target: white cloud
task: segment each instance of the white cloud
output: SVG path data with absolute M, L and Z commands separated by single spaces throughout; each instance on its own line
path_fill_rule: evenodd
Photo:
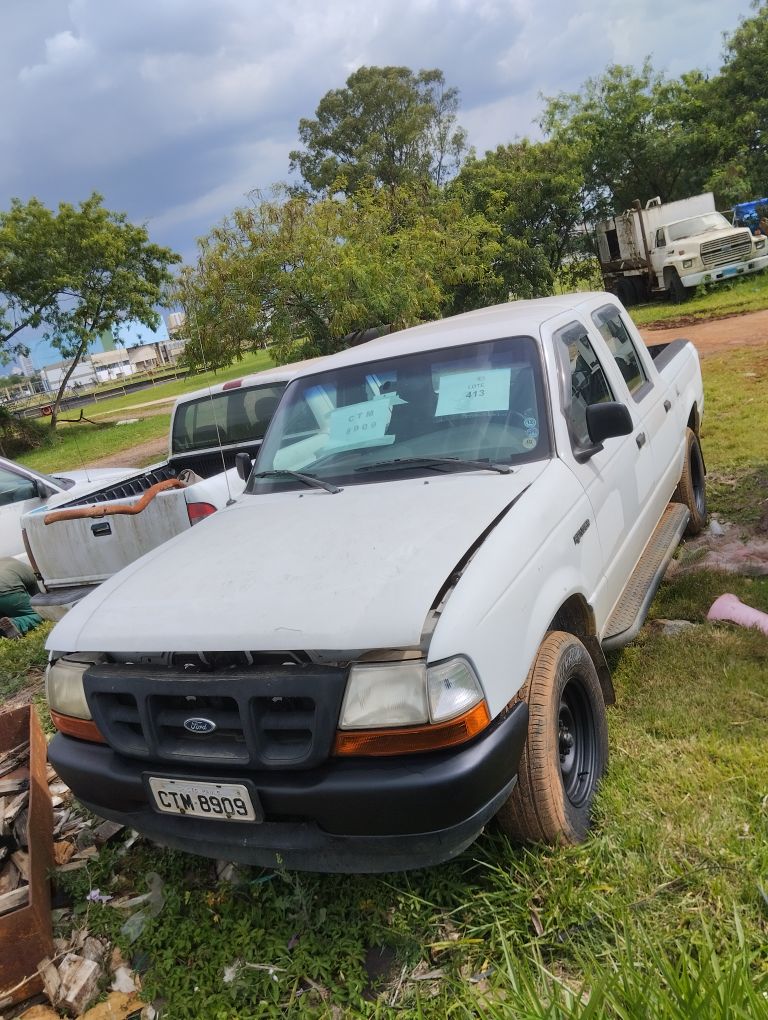
M 750 15 L 750 0 L 683 0 L 664 6 L 650 0 L 484 0 L 286 0 L 280 5 L 260 0 L 135 0 L 128 5 L 98 0 L 35 0 L 34 4 L 0 5 L 0 88 L 6 100 L 0 127 L 0 208 L 14 196 L 37 195 L 49 204 L 82 199 L 96 187 L 111 206 L 150 223 L 154 238 L 189 253 L 195 236 L 206 231 L 254 188 L 265 188 L 288 173 L 288 151 L 296 145 L 298 118 L 312 115 L 321 96 L 362 64 L 402 64 L 414 68 L 439 67 L 462 94 L 461 118 L 479 152 L 524 134 L 535 135 L 540 95 L 573 89 L 612 62 L 639 63 L 650 53 L 656 66 L 675 74 L 691 67 L 718 68 L 722 30 L 733 30 L 740 15 Z

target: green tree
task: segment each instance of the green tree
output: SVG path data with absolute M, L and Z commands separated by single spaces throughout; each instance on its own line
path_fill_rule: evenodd
M 3 298 L 0 347 L 6 350 L 26 327 L 44 326 L 48 340 L 72 363 L 64 375 L 53 405 L 51 424 L 55 428 L 60 402 L 70 378 L 81 358 L 102 332 L 125 321 L 138 320 L 152 329 L 160 322 L 156 307 L 165 285 L 171 281 L 169 266 L 181 259 L 172 250 L 150 243 L 146 228 L 129 223 L 125 214 L 104 209 L 101 195 L 94 193 L 77 207 L 61 202 L 56 213 L 34 198 L 25 204 L 14 198 L 9 211 L 0 213 L 0 294 Z
M 368 187 L 349 198 L 280 193 L 238 210 L 201 242 L 197 266 L 183 273 L 172 297 L 183 308 L 193 360 L 197 351 L 205 352 L 206 362 L 221 364 L 241 356 L 247 350 L 268 344 L 279 362 L 333 353 L 343 347 L 350 332 L 386 326 L 403 327 L 439 315 L 451 302 L 460 287 L 495 298 L 501 283 L 494 277 L 495 231 L 482 216 L 466 214 L 457 200 L 444 197 L 429 187 L 378 189 Z
M 407 67 L 384 67 L 361 67 L 347 79 L 346 87 L 329 91 L 319 102 L 314 119 L 301 118 L 298 134 L 304 149 L 290 152 L 291 169 L 297 169 L 313 191 L 341 190 L 353 194 L 365 181 L 391 187 L 423 180 L 431 180 L 441 187 L 457 169 L 466 148 L 466 133 L 455 124 L 459 98 L 458 89 L 446 87 L 443 73 L 437 69 L 414 72 Z
M 708 122 L 719 144 L 717 161 L 709 180 L 710 185 L 727 204 L 768 195 L 768 3 L 754 1 L 755 16 L 742 20 L 738 28 L 727 38 L 722 69 L 712 83 L 711 101 L 708 108 Z
M 482 159 L 470 158 L 448 190 L 458 196 L 469 213 L 480 214 L 499 230 L 499 245 L 495 272 L 504 282 L 507 292 L 516 297 L 530 297 L 551 293 L 555 278 L 566 262 L 571 266 L 584 264 L 585 246 L 584 234 L 577 231 L 583 220 L 582 204 L 584 180 L 577 152 L 571 146 L 552 142 L 533 142 L 526 139 L 496 148 Z
M 547 99 L 540 126 L 554 143 L 568 145 L 578 158 L 584 178 L 585 211 L 590 218 L 601 219 L 627 207 L 638 197 L 642 202 L 658 194 L 664 202 L 688 196 L 702 190 L 716 158 L 719 144 L 705 113 L 711 101 L 711 83 L 698 72 L 692 72 L 672 81 L 655 72 L 648 60 L 640 69 L 615 65 L 608 67 L 603 75 L 587 80 L 578 93 L 560 95 Z

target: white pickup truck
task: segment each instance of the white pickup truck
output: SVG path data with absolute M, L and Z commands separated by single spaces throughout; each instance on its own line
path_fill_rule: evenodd
M 191 527 L 242 493 L 245 483 L 235 467 L 237 453 L 256 454 L 286 384 L 307 362 L 267 370 L 185 394 L 176 401 L 171 416 L 168 459 L 137 472 L 123 469 L 119 482 L 107 485 L 97 476 L 90 487 L 79 486 L 76 493 L 52 495 L 23 516 L 21 524 L 28 558 L 45 590 L 32 599 L 35 610 L 47 619 L 56 620 L 101 582 L 145 553 Z
M 493 816 L 517 839 L 576 842 L 584 837 L 607 756 L 606 706 L 615 699 L 604 652 L 633 639 L 681 535 L 702 528 L 706 514 L 704 469 L 698 437 L 704 395 L 696 350 L 684 339 L 649 351 L 619 301 L 605 292 L 506 304 L 410 329 L 330 357 L 292 382 L 281 400 L 241 500 L 122 571 L 72 610 L 51 633 L 47 694 L 57 733 L 48 750 L 54 768 L 91 810 L 180 849 L 258 864 L 311 870 L 376 871 L 418 867 L 449 859 L 471 843 Z

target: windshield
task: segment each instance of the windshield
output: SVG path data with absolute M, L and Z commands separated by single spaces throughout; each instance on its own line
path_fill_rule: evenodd
M 286 384 L 282 383 L 234 388 L 182 404 L 178 407 L 174 418 L 171 445 L 172 454 L 215 447 L 259 441 L 263 438 Z
M 676 241 L 712 230 L 728 229 L 732 226 L 722 214 L 713 212 L 675 222 L 668 225 L 667 229 L 670 243 Z
M 482 470 L 482 462 L 495 465 L 511 465 L 550 456 L 549 437 L 537 344 L 531 338 L 514 338 L 416 353 L 332 370 L 295 380 L 288 389 L 263 444 L 246 492 L 266 492 L 299 486 L 297 479 L 279 472 L 301 472 L 332 483 L 362 482 L 388 475 L 402 477 L 404 470 L 423 474 L 437 470 Z M 278 473 L 267 478 L 256 477 L 265 471 Z

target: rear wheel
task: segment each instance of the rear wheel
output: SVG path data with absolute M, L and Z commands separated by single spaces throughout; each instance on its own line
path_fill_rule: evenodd
M 541 646 L 521 693 L 529 708 L 528 736 L 519 767 L 517 785 L 497 816 L 502 829 L 516 841 L 576 844 L 585 838 L 590 826 L 593 801 L 608 758 L 607 724 L 604 700 L 595 667 L 584 645 L 571 634 L 556 631 L 548 634 Z
M 672 498 L 674 502 L 683 504 L 690 510 L 690 519 L 686 529 L 686 535 L 693 536 L 699 534 L 706 524 L 707 514 L 705 470 L 700 443 L 695 433 L 689 427 L 686 431 L 686 447 L 684 464 L 680 480 Z

